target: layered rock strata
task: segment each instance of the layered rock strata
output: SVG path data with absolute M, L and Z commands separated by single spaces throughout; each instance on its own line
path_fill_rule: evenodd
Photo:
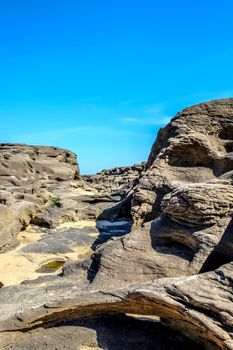
M 134 223 L 132 231 L 122 237 L 115 237 L 97 247 L 91 258 L 65 264 L 61 275 L 45 277 L 32 281 L 26 281 L 18 286 L 0 288 L 0 345 L 8 349 L 16 344 L 26 344 L 26 336 L 39 337 L 46 332 L 39 327 L 48 328 L 48 333 L 53 331 L 62 332 L 62 327 L 85 316 L 91 319 L 97 315 L 116 314 L 136 314 L 160 317 L 163 324 L 180 332 L 187 337 L 209 349 L 233 350 L 233 306 L 232 299 L 233 277 L 233 191 L 232 187 L 233 171 L 233 99 L 225 99 L 202 104 L 188 108 L 177 114 L 166 127 L 161 130 L 151 152 L 145 169 L 141 170 L 130 185 L 124 195 L 104 214 L 119 220 L 122 213 L 132 216 Z M 99 200 L 93 197 L 88 203 L 87 210 Z M 109 187 L 112 191 L 115 180 L 120 189 L 124 187 L 115 179 Z M 41 213 L 34 216 L 38 221 L 46 213 Z M 94 186 L 96 180 L 86 180 Z M 28 220 L 26 215 L 22 224 L 26 225 Z M 68 188 L 63 185 L 62 194 Z M 107 199 L 110 194 L 105 193 L 103 197 Z M 11 204 L 2 204 L 8 209 Z M 101 342 L 94 345 L 100 348 Z M 51 220 L 56 216 L 51 213 Z M 51 225 L 57 225 L 56 220 Z M 112 348 L 110 343 L 106 348 Z M 117 176 L 109 174 L 105 176 Z

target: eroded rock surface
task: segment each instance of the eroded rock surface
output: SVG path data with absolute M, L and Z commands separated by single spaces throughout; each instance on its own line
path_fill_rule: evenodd
M 64 181 L 73 180 L 80 177 L 79 169 L 76 160 L 76 155 L 69 151 L 55 147 L 37 146 L 31 146 L 19 144 L 0 144 L 0 154 L 1 166 L 0 170 L 1 178 L 1 184 L 9 184 L 13 185 L 22 184 L 35 183 L 35 181 L 52 180 Z
M 201 350 L 200 345 L 194 343 L 190 340 L 182 336 L 177 332 L 169 330 L 158 322 L 148 319 L 137 319 L 123 315 L 100 315 L 90 318 L 86 317 L 72 322 L 63 322 L 55 327 L 43 328 L 29 332 L 25 334 L 21 332 L 12 332 L 10 335 L 11 341 L 11 345 L 6 345 L 3 349 L 12 350 L 27 350 L 38 349 L 42 350 L 46 349 L 55 350 L 99 350 L 104 349 L 119 350 L 123 349 L 132 350 L 150 350 L 154 348 L 156 343 L 156 349 L 161 350 L 179 350 L 184 347 L 193 350 Z
M 78 180 L 80 177 L 79 169 L 76 160 L 76 155 L 69 151 L 54 147 L 32 146 L 17 144 L 0 144 L 0 215 L 2 228 L 0 231 L 0 252 L 17 245 L 16 236 L 20 230 L 26 228 L 41 207 L 43 207 L 53 195 L 50 192 L 50 185 L 59 182 L 69 182 L 73 180 Z
M 113 312 L 146 315 L 156 315 L 162 318 L 167 326 L 180 330 L 186 335 L 198 342 L 204 343 L 208 349 L 233 349 L 232 336 L 232 322 L 233 318 L 232 309 L 232 264 L 227 264 L 214 271 L 194 276 L 160 279 L 142 284 L 136 284 L 120 289 L 95 289 L 90 285 L 86 285 L 78 276 L 74 278 L 56 277 L 49 281 L 44 280 L 32 282 L 15 287 L 7 287 L 0 290 L 1 303 L 0 326 L 2 337 L 6 345 L 5 332 L 13 332 L 23 330 L 30 330 L 41 325 L 50 327 L 55 323 L 71 321 L 81 316 L 93 314 L 93 315 Z
M 201 104 L 187 108 L 176 115 L 167 126 L 161 129 L 153 146 L 146 166 L 146 170 L 140 180 L 135 191 L 132 211 L 136 226 L 142 222 L 151 220 L 157 217 L 160 212 L 160 204 L 163 196 L 183 184 L 205 182 L 214 179 L 222 178 L 232 179 L 233 156 L 233 99 L 224 99 Z
M 134 314 L 158 316 L 166 327 L 172 328 L 208 349 L 233 350 L 233 207 L 233 99 L 225 99 L 202 104 L 188 108 L 177 114 L 166 127 L 159 132 L 145 168 L 117 170 L 106 171 L 94 177 L 86 177 L 87 184 L 79 179 L 71 184 L 66 181 L 51 182 L 41 189 L 46 193 L 33 199 L 36 214 L 31 215 L 23 206 L 14 211 L 21 213 L 17 223 L 26 226 L 30 222 L 54 229 L 64 221 L 90 215 L 94 218 L 107 218 L 112 220 L 133 219 L 133 229 L 129 233 L 98 241 L 98 236 L 93 246 L 94 253 L 87 259 L 65 263 L 59 275 L 42 276 L 36 280 L 26 281 L 17 286 L 0 288 L 0 344 L 3 349 L 27 348 L 30 341 L 38 342 L 43 350 L 40 335 L 50 344 L 56 339 L 63 339 L 66 333 L 80 350 L 83 344 L 87 347 L 114 349 L 115 343 L 96 341 L 95 335 L 90 342 L 79 344 L 75 333 L 79 325 L 80 317 L 88 317 L 90 323 L 95 322 L 97 315 Z M 63 235 L 60 231 L 57 237 L 61 244 L 69 239 L 74 248 L 76 244 L 71 231 Z M 4 193 L 0 193 L 5 202 L 1 202 L 7 211 L 16 202 L 9 197 L 4 199 Z M 62 199 L 52 206 L 47 203 L 51 194 Z M 36 243 L 43 246 L 48 244 L 47 237 L 43 237 Z M 5 234 L 9 236 L 12 232 L 10 224 Z M 97 191 L 88 197 L 87 189 Z M 12 221 L 6 211 L 5 220 Z M 51 235 L 49 242 L 56 243 Z M 37 200 L 45 201 L 43 207 Z M 33 245 L 25 250 L 36 249 Z M 84 192 L 77 194 L 81 187 Z M 192 342 L 187 347 L 196 345 Z M 183 345 L 187 344 L 182 337 Z M 150 349 L 151 343 L 146 343 Z
M 114 205 L 122 199 L 123 193 L 103 193 L 85 183 L 80 176 L 79 168 L 75 153 L 55 147 L 31 146 L 16 144 L 0 144 L 0 158 L 1 162 L 0 177 L 0 216 L 1 220 L 0 239 L 0 253 L 14 247 L 18 244 L 17 235 L 21 230 L 27 227 L 29 223 L 50 228 L 54 228 L 64 222 L 72 222 L 83 219 L 94 220 L 98 218 L 101 213 Z
M 93 188 L 101 192 L 109 193 L 121 190 L 126 191 L 126 192 L 134 186 L 138 180 L 140 174 L 144 171 L 146 163 L 142 161 L 142 163 L 131 166 L 123 167 L 118 167 L 102 171 L 94 175 L 84 175 L 83 178 L 86 183 Z

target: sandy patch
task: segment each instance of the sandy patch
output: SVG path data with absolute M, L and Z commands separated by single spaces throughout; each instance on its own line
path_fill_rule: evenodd
M 32 253 L 24 254 L 18 251 L 19 247 L 15 250 L 1 254 L 0 255 L 0 281 L 6 286 L 20 283 L 25 280 L 30 279 L 34 279 L 38 277 L 43 275 L 43 273 L 36 272 L 44 263 L 46 261 L 53 259 L 63 258 L 67 262 L 69 261 L 82 260 L 90 256 L 93 252 L 90 247 L 77 247 L 74 252 L 65 254 L 48 254 Z M 61 268 L 49 274 L 55 275 L 61 272 Z
M 14 250 L 0 254 L 0 281 L 6 286 L 18 284 L 27 279 L 35 279 L 45 274 L 36 272 L 46 260 L 62 258 L 67 262 L 69 261 L 82 260 L 92 255 L 93 252 L 91 246 L 73 247 L 74 252 L 66 253 L 58 253 L 54 254 L 48 253 L 25 253 L 21 251 L 22 248 L 41 239 L 42 236 L 46 234 L 45 230 L 39 231 L 35 231 L 34 226 L 29 226 L 28 229 L 19 233 L 18 238 L 20 244 Z M 90 227 L 91 226 L 95 227 L 96 222 L 84 220 L 78 222 L 61 224 L 58 228 L 60 229 L 77 228 L 82 228 L 86 226 Z M 49 274 L 55 275 L 61 272 L 61 268 Z M 98 234 L 92 233 L 89 235 L 96 235 Z
M 77 228 L 92 227 L 96 227 L 96 222 L 92 220 L 79 220 L 81 221 L 71 222 L 67 222 L 60 224 L 56 227 L 56 230 L 60 230 L 73 228 Z
M 102 350 L 102 348 L 98 347 L 89 346 L 83 345 L 84 346 L 80 346 L 79 345 L 78 350 Z

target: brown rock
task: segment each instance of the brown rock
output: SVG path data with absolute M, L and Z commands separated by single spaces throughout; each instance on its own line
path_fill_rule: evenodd
M 233 318 L 231 294 L 232 288 L 232 264 L 228 264 L 212 272 L 189 277 L 167 278 L 141 284 L 136 284 L 120 289 L 102 289 L 98 290 L 86 287 L 81 280 L 61 277 L 57 277 L 50 281 L 39 281 L 35 283 L 23 284 L 17 287 L 5 287 L 0 289 L 0 328 L 2 336 L 0 339 L 4 339 L 4 335 L 7 331 L 9 335 L 17 330 L 28 331 L 40 325 L 48 327 L 55 323 L 66 322 L 85 315 L 95 315 L 101 313 L 124 313 L 159 316 L 167 326 L 177 329 L 187 336 L 204 345 L 209 349 L 233 350 L 232 327 Z
M 143 173 L 135 190 L 132 211 L 136 226 L 145 221 L 149 221 L 155 218 L 160 214 L 161 210 L 160 206 L 162 198 L 168 193 L 184 184 L 204 182 L 221 177 L 226 177 L 226 172 L 231 179 L 231 175 L 227 173 L 232 171 L 233 165 L 233 99 L 222 99 L 190 107 L 177 114 L 165 128 L 161 129 L 151 151 L 146 167 L 147 170 Z

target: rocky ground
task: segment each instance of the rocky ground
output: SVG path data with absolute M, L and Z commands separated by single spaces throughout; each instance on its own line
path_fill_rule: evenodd
M 164 349 L 233 349 L 233 227 L 232 223 L 233 203 L 233 99 L 223 99 L 190 107 L 177 114 L 166 127 L 160 130 L 147 162 L 143 164 L 107 170 L 92 176 L 80 176 L 75 154 L 57 148 L 20 145 L 1 145 L 0 194 L 0 280 L 4 285 L 0 290 L 0 344 L 2 349 Z

